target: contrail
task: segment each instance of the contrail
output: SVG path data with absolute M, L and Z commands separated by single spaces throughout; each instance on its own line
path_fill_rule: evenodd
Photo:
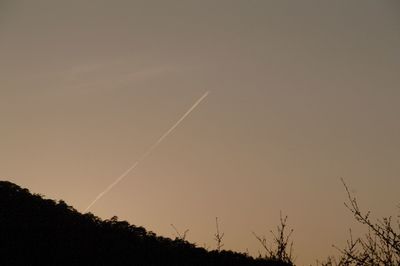
M 96 197 L 88 206 L 84 211 L 85 212 L 86 212 L 100 199 L 106 194 L 116 185 L 126 177 L 130 172 L 136 168 L 138 164 L 148 156 L 149 156 L 154 149 L 173 131 L 174 131 L 177 126 L 200 104 L 208 95 L 210 91 L 208 91 L 203 94 L 203 96 L 198 99 L 188 110 L 176 123 L 157 140 L 153 145 L 149 147 L 147 151 L 134 163 L 112 183 L 103 191 L 96 196 Z

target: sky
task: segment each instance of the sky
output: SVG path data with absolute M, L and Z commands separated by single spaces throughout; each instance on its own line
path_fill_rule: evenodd
M 306 266 L 335 252 L 332 244 L 343 247 L 350 227 L 358 234 L 363 233 L 343 204 L 347 196 L 339 178 L 344 178 L 364 209 L 372 211 L 374 217 L 396 215 L 399 202 L 400 142 L 400 5 L 398 1 L 348 0 L 326 1 L 256 1 L 126 1 L 120 0 L 106 1 L 0 0 L 0 177 L 53 199 L 62 199 L 82 212 L 93 199 L 136 161 L 208 90 L 209 95 L 145 160 L 89 210 L 104 219 L 115 216 L 167 237 L 175 237 L 171 224 L 182 231 L 189 229 L 187 239 L 201 246 L 214 247 L 215 217 L 219 217 L 221 231 L 225 233 L 224 248 L 255 254 L 263 250 L 251 232 L 270 237 L 269 232 L 278 226 L 280 210 L 286 215 L 293 232 L 296 263 Z

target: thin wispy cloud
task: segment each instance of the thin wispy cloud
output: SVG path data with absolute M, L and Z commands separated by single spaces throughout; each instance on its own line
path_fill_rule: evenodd
M 142 82 L 151 79 L 153 80 L 158 77 L 168 74 L 175 73 L 181 70 L 181 68 L 175 65 L 156 65 L 142 68 L 134 67 L 125 64 L 121 62 L 114 62 L 116 63 L 104 64 L 84 64 L 75 66 L 67 71 L 63 74 L 65 79 L 64 86 L 70 91 L 79 91 L 79 93 L 89 93 L 101 90 L 117 89 L 125 85 L 133 85 L 138 82 Z

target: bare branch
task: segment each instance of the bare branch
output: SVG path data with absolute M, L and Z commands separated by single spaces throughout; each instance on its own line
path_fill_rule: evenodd
M 220 233 L 219 228 L 218 217 L 216 217 L 216 232 L 214 236 L 216 238 L 214 238 L 216 242 L 217 251 L 220 252 L 221 248 L 225 245 L 222 242 L 224 235 L 224 233 Z
M 175 237 L 180 240 L 185 241 L 186 241 L 186 237 L 189 230 L 190 229 L 186 229 L 183 233 L 182 235 L 178 230 L 174 225 L 175 224 L 171 224 L 171 226 L 174 230 L 176 234 Z

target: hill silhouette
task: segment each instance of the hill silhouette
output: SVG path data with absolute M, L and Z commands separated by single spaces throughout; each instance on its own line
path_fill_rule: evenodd
M 245 254 L 229 251 L 208 251 L 181 239 L 174 239 L 158 236 L 142 227 L 132 225 L 125 221 L 118 221 L 117 217 L 105 220 L 99 218 L 90 213 L 82 214 L 64 202 L 45 199 L 40 195 L 30 193 L 28 189 L 22 188 L 12 182 L 0 181 L 0 265 L 150 265 L 171 265 L 175 266 L 206 265 L 277 266 L 289 265 L 281 262 L 260 258 L 253 258 Z

